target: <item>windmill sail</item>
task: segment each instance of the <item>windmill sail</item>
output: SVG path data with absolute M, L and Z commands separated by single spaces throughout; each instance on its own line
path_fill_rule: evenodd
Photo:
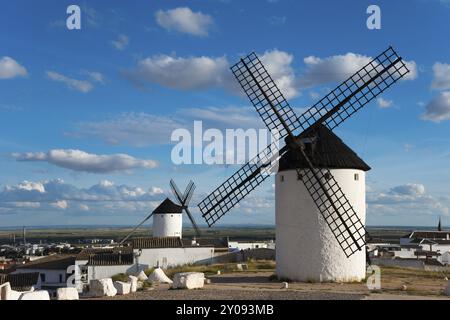
M 316 130 L 322 123 L 331 130 L 347 119 L 409 72 L 408 68 L 391 46 L 383 52 L 308 110 L 298 119 L 262 64 L 255 54 L 251 54 L 232 67 L 233 72 L 269 130 L 277 130 L 282 138 L 286 138 L 286 146 L 278 159 L 288 150 L 292 150 L 296 155 L 308 163 L 309 170 L 297 170 L 314 202 L 348 258 L 355 252 L 362 249 L 365 244 L 366 231 L 362 223 L 337 182 L 329 170 L 315 168 L 304 151 L 305 145 L 300 138 L 314 136 Z M 266 161 L 256 165 L 249 163 L 245 165 L 201 202 L 199 207 L 209 227 L 232 208 L 268 177 L 262 173 L 269 160 L 263 156 Z M 294 131 L 300 127 L 303 131 L 298 137 L 294 136 Z
M 273 143 L 254 158 L 243 166 L 228 179 L 198 204 L 200 210 L 208 225 L 211 226 L 265 180 L 267 179 L 275 164 L 276 165 L 279 159 L 288 150 L 284 148 L 278 151 L 276 143 Z
M 306 153 L 302 150 L 301 155 L 307 162 L 309 169 L 297 169 L 297 174 L 302 180 L 307 190 L 325 221 L 347 257 L 360 250 L 365 246 L 365 237 L 367 233 L 363 224 L 337 182 L 329 170 L 325 168 L 314 168 Z
M 267 127 L 272 132 L 277 132 L 280 136 L 280 140 L 288 135 L 288 131 L 295 131 L 298 124 L 297 117 L 287 101 L 255 53 L 252 53 L 230 68 L 250 100 L 254 106 Z
M 299 117 L 299 126 L 302 130 L 311 132 L 320 124 L 325 124 L 330 130 L 334 129 L 391 86 L 406 75 L 409 71 L 404 61 L 398 55 L 391 46 L 338 86 L 310 108 Z
M 175 196 L 190 220 L 193 227 L 197 236 L 201 236 L 200 230 L 197 225 L 188 207 L 190 201 L 192 197 L 193 193 L 195 189 L 195 185 L 191 180 L 187 187 L 185 191 L 182 195 L 179 189 L 175 183 L 173 179 L 171 179 L 170 184 L 172 191 Z

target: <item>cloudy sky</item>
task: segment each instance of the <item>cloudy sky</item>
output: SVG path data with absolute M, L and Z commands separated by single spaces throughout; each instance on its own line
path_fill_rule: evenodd
M 284 94 L 298 113 L 313 104 L 337 84 L 392 44 L 412 69 L 408 77 L 339 128 L 335 132 L 372 167 L 367 179 L 368 223 L 372 225 L 435 225 L 440 215 L 445 225 L 450 225 L 450 41 L 450 2 L 446 0 L 376 1 L 382 9 L 382 30 L 368 30 L 366 25 L 368 1 L 227 0 L 189 1 L 87 1 L 44 0 L 37 2 L 20 0 L 2 3 L 0 14 L 0 181 L 0 226 L 94 224 L 134 224 L 169 194 L 169 178 L 173 176 L 182 189 L 191 178 L 198 184 L 193 205 L 235 171 L 236 166 L 174 165 L 171 160 L 171 133 L 178 128 L 192 129 L 194 120 L 202 120 L 205 128 L 262 128 L 263 124 L 242 94 L 229 69 L 241 56 L 256 51 Z M 273 177 L 222 220 L 221 224 L 274 224 Z M 70 31 L 66 28 L 66 7 L 77 2 L 82 9 L 82 30 Z M 196 212 L 197 222 L 204 223 Z

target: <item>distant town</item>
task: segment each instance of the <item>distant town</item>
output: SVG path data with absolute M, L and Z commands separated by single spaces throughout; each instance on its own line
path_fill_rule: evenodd
M 274 227 L 233 227 L 210 229 L 202 229 L 202 237 L 196 237 L 193 230 L 186 228 L 182 237 L 167 236 L 163 237 L 152 237 L 150 229 L 142 228 L 125 243 L 120 244 L 121 240 L 130 232 L 131 227 L 101 227 L 97 228 L 65 227 L 51 229 L 24 227 L 19 229 L 11 228 L 0 230 L 0 285 L 9 281 L 12 291 L 46 290 L 51 298 L 57 298 L 57 289 L 75 286 L 81 297 L 89 297 L 89 284 L 94 280 L 109 278 L 116 278 L 120 275 L 137 275 L 143 271 L 158 268 L 165 270 L 193 265 L 202 266 L 211 266 L 219 264 L 229 264 L 238 265 L 240 269 L 245 268 L 248 261 L 271 261 L 274 265 L 276 244 Z M 367 262 L 373 265 L 414 269 L 431 272 L 448 272 L 450 260 L 450 230 L 442 228 L 440 224 L 436 228 L 390 227 L 373 227 L 368 229 L 371 235 L 366 249 L 367 255 Z

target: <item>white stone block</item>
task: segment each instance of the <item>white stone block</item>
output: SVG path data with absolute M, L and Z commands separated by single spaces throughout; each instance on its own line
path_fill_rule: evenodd
M 111 297 L 115 296 L 117 293 L 117 291 L 114 286 L 113 282 L 111 278 L 104 278 L 106 279 L 95 280 L 91 280 L 90 283 L 90 294 L 96 297 L 108 296 Z
M 137 275 L 137 279 L 140 281 L 146 281 L 148 278 L 144 271 L 142 271 Z
M 205 280 L 205 278 L 204 273 L 194 272 L 188 272 L 184 273 L 179 273 L 175 274 L 172 286 L 172 288 L 177 289 L 194 289 L 203 288 Z
M 7 282 L 1 285 L 0 286 L 0 300 L 9 300 L 7 299 L 10 295 L 12 290 L 9 282 Z
M 20 299 L 18 300 L 50 300 L 50 296 L 47 290 L 38 290 L 37 291 L 31 292 L 22 293 Z
M 117 290 L 117 294 L 120 295 L 125 295 L 130 293 L 131 288 L 131 284 L 126 282 L 116 281 L 115 280 L 114 285 L 115 289 Z
M 22 295 L 22 293 L 18 291 L 12 290 L 11 289 L 7 295 L 5 300 L 20 300 L 20 298 Z
M 137 277 L 130 275 L 128 278 L 128 283 L 130 283 L 130 292 L 134 293 L 135 292 L 137 291 L 138 280 Z
M 168 277 L 167 277 L 163 270 L 160 268 L 156 268 L 149 276 L 147 281 L 149 281 L 153 283 L 166 283 L 171 284 L 174 282 Z
M 57 300 L 79 300 L 79 296 L 78 291 L 76 288 L 72 287 L 69 287 L 65 288 L 58 288 L 56 294 L 57 292 Z

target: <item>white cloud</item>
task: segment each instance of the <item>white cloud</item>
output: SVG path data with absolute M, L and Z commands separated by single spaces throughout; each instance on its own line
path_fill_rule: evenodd
M 404 61 L 406 66 L 410 71 L 408 74 L 406 74 L 402 80 L 407 80 L 405 81 L 411 80 L 415 80 L 418 76 L 418 69 L 417 65 L 415 61 Z
M 391 100 L 383 99 L 382 97 L 378 97 L 380 98 L 377 98 L 377 103 L 380 108 L 388 108 L 392 106 L 393 105 L 393 101 Z
M 287 19 L 287 17 L 285 16 L 273 16 L 269 18 L 269 23 L 272 25 L 284 25 L 286 23 Z
M 422 184 L 418 184 L 411 183 L 403 185 L 397 186 L 391 189 L 392 193 L 397 194 L 408 196 L 417 196 L 424 195 L 425 193 L 425 186 Z
M 128 36 L 123 34 L 119 34 L 116 40 L 112 40 L 111 43 L 114 47 L 115 49 L 119 50 L 123 50 L 128 46 L 129 42 L 129 38 Z
M 66 84 L 68 88 L 84 93 L 88 93 L 89 92 L 94 88 L 92 84 L 90 83 L 91 82 L 74 79 L 52 71 L 46 71 L 47 75 L 49 79 L 54 81 L 59 82 Z
M 0 59 L 0 79 L 11 79 L 17 77 L 24 77 L 28 75 L 26 68 L 21 65 L 13 59 L 11 57 L 5 56 Z
M 165 55 L 155 55 L 138 61 L 137 66 L 130 70 L 123 71 L 124 76 L 137 86 L 142 87 L 147 83 L 154 83 L 165 87 L 182 90 L 203 90 L 213 88 L 221 88 L 237 94 L 242 94 L 242 90 L 229 69 L 230 64 L 226 57 L 210 57 L 206 56 L 192 57 L 180 57 Z M 283 51 L 275 49 L 261 54 L 261 60 L 279 88 L 286 98 L 291 98 L 298 95 L 298 91 L 295 86 L 296 84 L 295 74 L 291 66 L 293 60 L 293 56 Z
M 299 93 L 296 87 L 296 79 L 294 71 L 291 65 L 294 59 L 293 55 L 287 53 L 276 49 L 270 51 L 266 51 L 261 57 L 261 61 L 266 68 L 268 72 L 274 80 L 276 84 L 280 90 L 287 99 L 292 98 L 298 95 Z
M 434 89 L 441 90 L 450 89 L 450 64 L 436 63 L 433 66 L 434 78 L 431 87 Z
M 258 116 L 254 108 L 254 107 L 206 107 L 202 108 L 190 108 L 180 109 L 178 112 L 181 116 L 186 117 L 190 120 L 199 120 L 203 121 L 203 127 L 210 127 L 219 129 L 234 128 L 258 128 L 264 126 L 264 124 Z
M 97 137 L 111 144 L 127 144 L 140 147 L 156 144 L 169 144 L 172 131 L 185 126 L 180 122 L 174 119 L 174 117 L 167 117 L 143 113 L 124 113 L 112 118 L 97 122 L 90 122 L 78 123 L 74 132 L 68 133 L 68 135 L 83 137 Z
M 84 204 L 80 204 L 79 207 L 80 210 L 83 211 L 90 211 L 90 209 L 88 205 Z
M 140 168 L 147 168 L 151 169 L 156 167 L 157 163 L 153 160 L 141 160 L 125 154 L 102 155 L 92 154 L 79 150 L 67 150 L 58 149 L 54 150 L 51 150 L 45 153 L 41 152 L 17 153 L 13 154 L 14 158 L 19 161 L 43 161 L 60 167 L 77 171 L 96 173 L 107 173 L 125 171 Z
M 125 71 L 124 75 L 134 83 L 142 86 L 145 82 L 154 83 L 171 88 L 184 90 L 207 89 L 207 88 L 223 86 L 225 82 L 230 80 L 231 76 L 230 74 L 228 60 L 224 57 L 205 57 L 207 56 L 182 58 L 165 55 L 156 55 L 139 61 L 136 68 L 132 70 Z
M 148 191 L 140 187 L 121 185 L 116 185 L 112 182 L 108 181 L 103 181 L 88 188 L 79 188 L 73 185 L 66 183 L 60 179 L 46 181 L 32 182 L 25 181 L 17 185 L 7 186 L 0 192 L 0 212 L 6 214 L 12 214 L 28 210 L 34 213 L 42 211 L 48 213 L 53 211 L 58 212 L 62 210 L 77 214 L 83 212 L 92 212 L 96 214 L 108 214 L 121 213 L 125 210 L 147 212 L 155 208 L 165 196 L 164 191 L 158 187 L 150 187 Z M 43 186 L 38 188 L 41 191 L 36 191 L 36 188 L 23 188 L 30 185 L 35 186 Z
M 105 78 L 103 74 L 99 72 L 91 71 L 84 71 L 83 73 L 87 75 L 90 79 L 91 81 L 96 82 L 102 84 L 106 83 L 105 82 Z
M 164 116 L 155 115 L 147 113 L 123 113 L 114 118 L 96 122 L 90 122 L 78 123 L 74 131 L 65 134 L 77 137 L 94 137 L 99 138 L 111 144 L 125 144 L 140 147 L 152 145 L 162 145 L 171 143 L 170 139 L 173 131 L 180 128 L 193 129 L 193 120 L 199 120 L 203 121 L 203 128 L 216 128 L 220 130 L 231 129 L 265 128 L 263 123 L 253 108 L 249 106 L 239 107 L 226 107 L 182 108 L 171 114 Z
M 165 11 L 161 10 L 157 11 L 155 15 L 156 20 L 159 25 L 165 29 L 169 31 L 176 31 L 189 34 L 196 36 L 207 36 L 209 32 L 209 28 L 213 25 L 213 20 L 211 16 L 200 12 L 193 12 L 190 8 L 186 7 L 177 8 Z
M 65 200 L 61 200 L 57 201 L 53 203 L 51 203 L 51 206 L 57 209 L 65 210 L 69 207 L 69 203 Z
M 449 212 L 449 203 L 431 195 L 427 194 L 424 184 L 410 183 L 408 184 L 400 185 L 392 188 L 386 192 L 370 192 L 367 198 L 369 213 L 375 215 L 422 216 L 442 214 L 447 215 Z
M 445 91 L 440 93 L 431 100 L 426 106 L 426 110 L 421 119 L 436 122 L 440 122 L 446 120 L 450 120 L 450 91 Z
M 6 190 L 11 191 L 16 191 L 14 190 L 21 191 L 19 190 L 30 191 L 36 191 L 39 193 L 45 193 L 45 188 L 43 184 L 39 182 L 37 183 L 26 181 L 24 181 L 13 187 L 6 187 Z
M 343 55 L 337 55 L 324 58 L 320 58 L 315 56 L 309 56 L 303 59 L 306 66 L 306 71 L 298 80 L 300 87 L 307 88 L 316 86 L 331 82 L 339 82 L 344 81 L 372 60 L 373 58 L 368 56 L 352 53 L 348 53 Z M 410 72 L 402 79 L 407 80 L 414 80 L 417 76 L 417 67 L 415 61 L 404 61 Z
M 370 62 L 372 58 L 367 56 L 352 53 L 348 53 L 344 55 L 337 55 L 325 58 L 321 58 L 314 56 L 309 56 L 303 59 L 306 66 L 307 70 L 299 79 L 299 84 L 303 87 L 312 87 L 331 82 L 339 82 L 346 79 L 365 65 Z

